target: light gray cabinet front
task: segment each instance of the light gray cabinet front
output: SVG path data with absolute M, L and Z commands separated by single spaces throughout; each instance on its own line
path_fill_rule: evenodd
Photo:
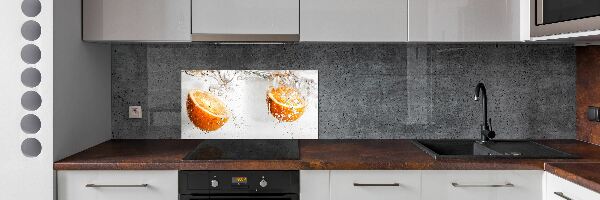
M 409 1 L 409 15 L 408 19 L 409 32 L 409 36 L 408 40 L 412 42 L 492 42 L 501 41 L 518 42 L 530 39 L 529 26 L 529 2 L 524 0 L 417 0 L 415 1 Z
M 301 0 L 301 18 L 300 22 L 301 26 L 301 41 L 320 42 L 406 42 L 408 35 L 408 0 L 354 0 L 350 1 L 346 0 Z
M 299 40 L 299 11 L 299 0 L 192 0 L 192 39 L 195 41 L 295 41 Z
M 88 41 L 143 41 L 154 42 L 167 41 L 171 42 L 182 41 L 191 41 L 191 4 L 190 0 L 83 0 L 82 15 L 83 13 L 83 40 Z

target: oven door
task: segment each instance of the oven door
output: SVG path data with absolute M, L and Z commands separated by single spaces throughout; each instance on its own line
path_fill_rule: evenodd
M 229 195 L 209 196 L 187 195 L 180 195 L 180 200 L 206 200 L 210 199 L 225 200 L 299 200 L 299 198 L 297 194 L 283 194 L 279 195 Z
M 596 30 L 600 29 L 600 1 L 596 0 L 531 0 L 532 2 L 531 10 L 532 24 L 531 35 L 535 37 L 570 33 Z

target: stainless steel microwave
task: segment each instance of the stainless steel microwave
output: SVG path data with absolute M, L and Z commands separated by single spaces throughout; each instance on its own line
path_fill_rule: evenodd
M 571 33 L 596 30 L 600 30 L 600 0 L 532 0 L 532 17 L 531 36 L 534 37 L 546 36 Z

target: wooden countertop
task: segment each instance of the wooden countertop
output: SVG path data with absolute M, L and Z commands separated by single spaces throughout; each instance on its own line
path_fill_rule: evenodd
M 537 142 L 581 157 L 581 159 L 485 159 L 476 160 L 472 159 L 435 160 L 413 144 L 408 140 L 300 140 L 300 160 L 200 160 L 196 161 L 181 160 L 185 155 L 196 147 L 203 140 L 110 140 L 54 163 L 54 170 L 303 170 L 307 169 L 320 170 L 394 170 L 480 170 L 511 169 L 540 170 L 544 169 L 544 163 L 553 162 L 600 162 L 600 146 L 590 144 L 575 140 L 541 140 Z
M 545 170 L 560 177 L 587 188 L 596 192 L 600 193 L 600 174 L 598 171 L 600 168 L 600 162 L 583 163 L 569 162 L 563 163 L 546 163 Z

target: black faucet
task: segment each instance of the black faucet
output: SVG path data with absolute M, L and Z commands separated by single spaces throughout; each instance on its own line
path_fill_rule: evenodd
M 475 102 L 480 100 L 478 99 L 483 98 L 482 104 L 483 110 L 483 124 L 481 124 L 481 141 L 479 142 L 487 142 L 495 137 L 495 133 L 492 129 L 491 124 L 491 118 L 489 119 L 489 123 L 488 125 L 487 110 L 487 98 L 486 89 L 483 83 L 478 83 L 475 90 L 475 94 L 474 98 Z M 481 97 L 480 96 L 480 91 L 481 93 Z

